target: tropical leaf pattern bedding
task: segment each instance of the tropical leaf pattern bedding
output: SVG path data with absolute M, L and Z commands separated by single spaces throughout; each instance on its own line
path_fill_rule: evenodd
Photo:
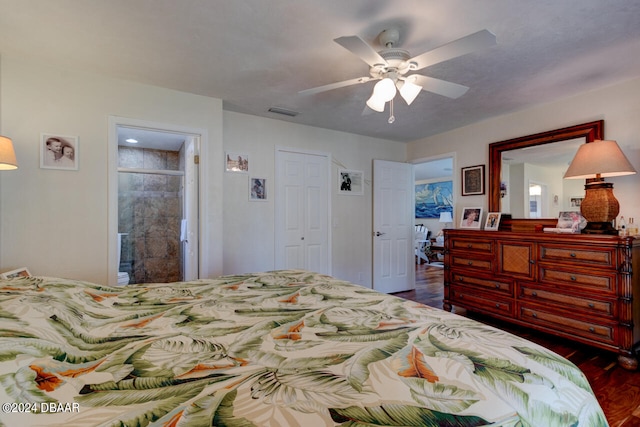
M 3 426 L 301 426 L 310 427 L 323 426 L 607 426 L 607 422 L 583 374 L 571 362 L 531 342 L 455 314 L 377 292 L 323 275 L 302 271 L 279 271 L 178 283 L 112 287 L 77 281 L 37 277 L 0 280 L 0 401 L 14 403 L 13 409 L 5 405 L 0 415 Z

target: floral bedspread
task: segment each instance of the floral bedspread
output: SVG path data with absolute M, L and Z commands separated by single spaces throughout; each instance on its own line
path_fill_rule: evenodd
M 301 271 L 279 271 L 178 283 L 112 287 L 71 280 L 35 277 L 0 280 L 0 425 L 11 426 L 302 426 L 606 426 L 607 421 L 583 374 L 571 362 L 531 342 L 461 316 L 377 292 L 323 275 Z

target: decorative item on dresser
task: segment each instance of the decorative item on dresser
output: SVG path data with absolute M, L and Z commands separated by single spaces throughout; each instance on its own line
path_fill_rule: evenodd
M 445 238 L 444 307 L 449 312 L 454 305 L 603 349 L 617 352 L 620 365 L 629 370 L 637 369 L 638 361 L 635 351 L 640 342 L 640 241 L 633 238 L 605 235 L 556 234 L 500 231 L 489 232 L 477 230 L 446 229 Z

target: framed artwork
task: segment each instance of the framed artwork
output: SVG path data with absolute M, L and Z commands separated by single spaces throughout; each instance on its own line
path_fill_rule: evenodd
M 249 180 L 249 201 L 267 201 L 267 195 L 266 178 L 251 177 Z
M 444 181 L 440 182 L 424 183 L 415 185 L 415 218 L 440 218 L 440 213 L 453 213 L 453 185 L 452 181 Z
M 480 229 L 483 209 L 479 207 L 467 207 L 469 208 L 464 208 L 461 217 L 460 228 L 475 229 Z
M 78 170 L 78 136 L 68 136 L 50 133 L 42 133 L 40 140 L 40 167 L 46 169 L 73 170 Z
M 487 217 L 485 225 L 484 230 L 494 231 L 498 230 L 501 217 L 501 213 L 497 212 L 488 212 Z
M 573 209 L 573 208 L 577 208 L 579 209 L 584 198 L 585 197 L 570 197 L 569 200 L 569 207 Z
M 338 193 L 346 195 L 363 195 L 364 191 L 364 182 L 363 171 L 352 170 L 342 169 L 338 169 Z
M 225 152 L 225 171 L 230 172 L 249 173 L 249 155 L 245 154 L 230 152 Z
M 465 167 L 461 169 L 462 175 L 462 196 L 479 195 L 485 194 L 485 165 L 479 165 L 475 166 Z
M 0 278 L 5 279 L 9 279 L 19 277 L 27 277 L 31 276 L 31 275 L 27 268 L 20 268 L 18 269 L 17 269 L 0 274 Z

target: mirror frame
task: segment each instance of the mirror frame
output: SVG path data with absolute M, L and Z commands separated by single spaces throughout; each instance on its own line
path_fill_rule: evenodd
M 604 119 L 573 126 L 497 142 L 489 144 L 489 181 L 488 190 L 489 198 L 488 202 L 489 212 L 501 212 L 500 186 L 501 176 L 502 153 L 506 151 L 530 147 L 583 137 L 586 139 L 586 143 L 596 140 L 604 139 Z M 554 227 L 557 222 L 557 218 L 544 219 L 506 218 L 501 224 L 501 229 L 515 229 L 532 230 L 539 226 L 545 227 L 547 226 Z

